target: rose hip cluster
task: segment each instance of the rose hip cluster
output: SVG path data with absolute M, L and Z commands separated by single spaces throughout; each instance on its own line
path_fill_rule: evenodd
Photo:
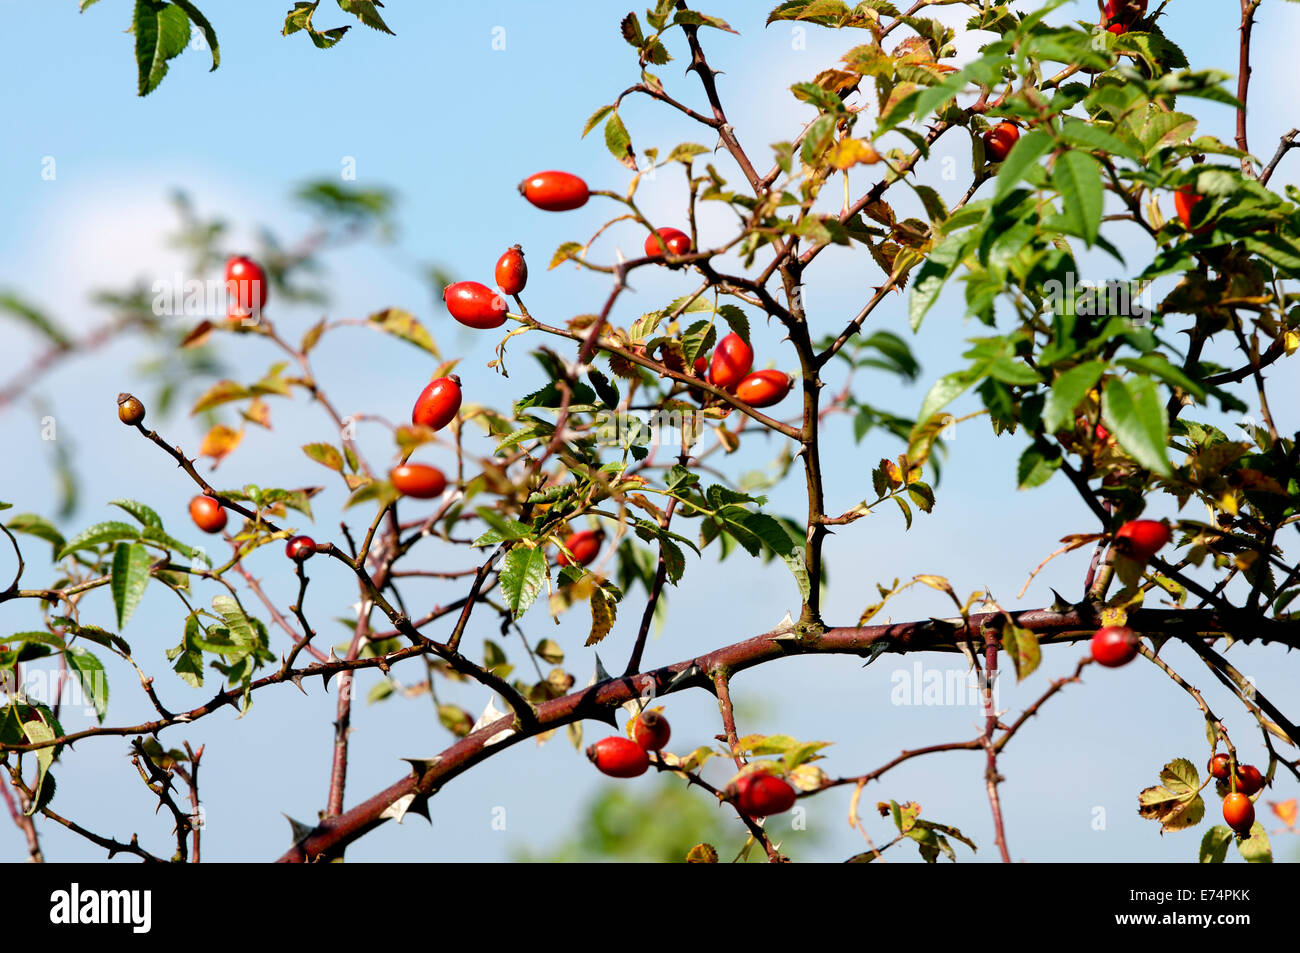
M 1232 759 L 1227 753 L 1217 753 L 1211 758 L 1207 768 L 1212 777 L 1227 784 L 1229 791 L 1223 798 L 1222 813 L 1225 821 L 1232 830 L 1242 836 L 1247 836 L 1253 827 L 1255 816 L 1254 806 L 1251 798 L 1263 789 L 1265 782 L 1262 774 L 1256 766 L 1248 764 L 1237 764 L 1236 771 L 1232 771 Z
M 1143 519 L 1125 522 L 1116 533 L 1114 547 L 1123 557 L 1142 563 L 1147 562 L 1172 539 L 1169 527 L 1161 521 Z M 1125 626 L 1107 626 L 1098 630 L 1091 639 L 1090 647 L 1094 661 L 1106 667 L 1120 667 L 1131 661 L 1139 652 L 1140 640 L 1136 632 Z
M 255 313 L 266 303 L 267 291 L 264 269 L 255 261 L 243 255 L 230 258 L 226 266 L 226 279 L 231 292 L 230 317 L 245 317 Z M 415 402 L 411 418 L 413 423 L 436 431 L 446 426 L 456 417 L 462 402 L 460 379 L 453 374 L 436 379 L 426 386 Z M 447 485 L 447 478 L 438 468 L 425 464 L 404 462 L 390 470 L 389 480 L 399 494 L 418 499 L 430 499 L 442 495 Z M 223 532 L 229 519 L 220 499 L 205 494 L 194 497 L 189 504 L 190 517 L 200 530 L 214 534 Z M 516 246 L 503 256 L 497 270 L 499 283 L 516 283 L 521 288 L 526 276 L 521 250 Z M 118 397 L 118 416 L 126 425 L 139 426 L 144 419 L 145 409 L 139 400 L 127 393 Z M 294 535 L 286 544 L 286 556 L 296 563 L 303 563 L 318 551 L 318 546 L 310 536 Z
M 667 744 L 672 731 L 661 709 L 649 709 L 637 716 L 629 725 L 629 737 L 609 736 L 591 745 L 586 749 L 587 756 L 601 773 L 616 778 L 633 778 L 644 774 L 650 765 L 650 753 L 659 753 Z M 784 779 L 766 771 L 759 765 L 750 765 L 730 782 L 724 792 L 741 813 L 752 818 L 766 817 L 789 810 L 796 801 L 796 790 Z

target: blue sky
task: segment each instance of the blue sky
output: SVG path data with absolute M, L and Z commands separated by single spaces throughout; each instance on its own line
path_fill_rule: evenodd
M 513 191 L 522 176 L 542 168 L 568 168 L 598 187 L 622 189 L 628 177 L 595 135 L 578 139 L 584 118 L 636 80 L 635 55 L 616 35 L 623 8 L 604 3 L 389 3 L 392 38 L 357 27 L 331 52 L 279 33 L 285 3 L 206 3 L 222 44 L 222 68 L 208 74 L 203 51 L 186 52 L 153 95 L 138 100 L 124 0 L 104 0 L 81 16 L 72 0 L 34 4 L 0 0 L 7 121 L 0 166 L 0 286 L 13 287 L 81 334 L 105 317 L 85 304 L 90 290 L 173 274 L 180 261 L 161 239 L 174 226 L 165 195 L 176 186 L 231 223 L 237 248 L 263 223 L 291 238 L 310 224 L 286 196 L 303 180 L 336 176 L 350 158 L 361 185 L 393 187 L 400 196 L 398 242 L 329 256 L 330 317 L 359 317 L 385 306 L 407 307 L 426 321 L 446 355 L 461 356 L 468 399 L 505 405 L 535 379 L 516 340 L 509 382 L 485 368 L 496 339 L 463 331 L 435 309 L 418 265 L 435 261 L 459 277 L 486 281 L 501 250 L 522 241 L 533 269 L 527 303 L 547 321 L 598 309 L 604 282 L 567 268 L 544 271 L 551 249 L 596 227 L 603 207 L 560 216 L 534 212 Z M 1202 721 L 1187 695 L 1146 667 L 1132 666 L 1066 690 L 1008 750 L 1002 764 L 1010 846 L 1016 859 L 1192 859 L 1196 834 L 1166 836 L 1135 815 L 1134 797 L 1172 756 L 1205 757 Z M 827 621 L 851 625 L 880 583 L 926 571 L 948 576 L 960 593 L 987 586 L 1007 607 L 1048 604 L 1052 588 L 1077 593 L 1087 552 L 1056 560 L 1017 602 L 1023 579 L 1066 533 L 1094 530 L 1093 520 L 1061 479 L 1033 492 L 1016 492 L 1013 472 L 1023 438 L 995 438 L 978 422 L 954 439 L 937 510 L 905 534 L 896 513 L 883 511 L 830 539 Z M 226 711 L 165 741 L 206 743 L 207 859 L 266 859 L 288 846 L 282 812 L 310 821 L 325 801 L 334 699 L 316 685 L 263 692 L 245 719 Z M 835 740 L 824 765 L 831 774 L 863 773 L 908 747 L 973 736 L 978 710 L 964 705 L 895 706 L 889 692 L 916 660 L 885 657 L 867 669 L 846 658 L 806 658 L 753 670 L 736 679 L 742 730 Z M 434 799 L 432 829 L 420 819 L 381 828 L 350 851 L 354 859 L 501 859 L 522 843 L 540 849 L 571 828 L 579 805 L 603 782 L 560 736 L 545 746 L 523 743 L 452 783 Z M 155 502 L 171 530 L 194 543 L 184 509 L 193 487 L 153 449 L 113 421 L 113 396 L 141 385 L 135 363 L 146 353 L 129 339 L 50 374 L 39 387 L 85 482 L 77 526 L 110 517 L 109 499 L 128 495 Z M 707 3 L 743 34 L 704 33 L 732 125 L 763 168 L 769 143 L 792 137 L 812 113 L 786 90 L 835 62 L 859 38 L 809 26 L 801 49 L 788 23 L 764 29 L 765 4 Z M 786 570 L 708 556 L 670 595 L 671 620 L 647 650 L 647 664 L 663 664 L 767 630 L 798 602 Z M 99 831 L 141 836 L 161 851 L 167 836 L 125 758 L 125 741 L 83 744 L 60 765 L 57 809 Z M 317 372 L 340 407 L 402 417 L 433 367 L 426 356 L 376 335 L 343 332 L 320 348 Z M 358 707 L 348 804 L 392 782 L 403 769 L 400 757 L 431 755 L 448 743 L 425 698 Z M 979 861 L 994 858 L 980 757 L 961 753 L 904 765 L 864 797 L 920 800 L 925 816 L 958 826 L 980 843 Z M 216 475 L 217 485 L 302 485 L 322 478 L 297 445 L 333 436 L 320 412 L 301 399 L 274 404 L 275 432 L 253 433 Z M 1297 119 L 1292 100 L 1300 6 L 1269 0 L 1257 26 L 1251 144 L 1264 157 Z M 915 413 L 931 379 L 959 366 L 964 338 L 981 332 L 962 320 L 959 296 L 945 297 L 915 342 L 924 381 L 908 389 L 883 376 L 861 378 L 862 395 L 902 413 Z M 55 501 L 37 409 L 25 402 L 0 415 L 0 438 L 17 464 L 0 477 L 0 497 L 23 511 L 51 512 Z M 862 255 L 829 251 L 809 277 L 809 311 L 820 330 L 838 330 L 879 280 Z M 1235 4 L 1181 1 L 1165 27 L 1194 63 L 1235 69 Z M 833 422 L 825 440 L 829 508 L 846 509 L 868 494 L 873 464 L 900 447 L 878 434 L 855 446 L 846 421 Z M 173 708 L 202 700 L 163 670 L 162 650 L 179 641 L 181 615 L 155 586 L 123 634 L 159 674 L 160 691 Z M 799 858 L 840 859 L 862 847 L 844 821 L 848 792 L 830 792 L 808 805 L 808 824 L 824 834 L 809 848 L 778 819 L 772 827 Z M 638 148 L 707 140 L 701 127 L 644 100 L 629 99 L 622 113 Z M 557 638 L 581 682 L 593 669 L 582 608 L 556 628 L 538 606 L 525 620 L 530 639 Z M 683 747 L 707 743 L 717 730 L 712 699 L 699 692 L 672 697 L 667 709 Z M 944 138 L 924 179 L 953 200 L 965 190 L 970 146 L 956 134 Z M 627 321 L 686 289 L 689 278 L 640 272 L 617 318 Z M 1277 652 L 1255 650 L 1240 663 L 1272 698 L 1293 697 L 1299 682 Z M 1002 705 L 1020 708 L 1073 665 L 1076 649 L 1051 650 L 1040 672 L 1019 688 L 1003 685 Z M 638 193 L 651 219 L 671 225 L 684 197 L 681 174 L 662 174 Z M 1177 647 L 1171 650 L 1257 759 L 1249 725 Z M 352 598 L 328 599 L 348 579 L 313 562 L 315 619 L 338 615 Z M 254 380 L 273 356 L 242 338 L 222 354 L 238 379 Z M 602 653 L 612 668 L 626 658 L 642 596 L 635 592 Z M 293 597 L 280 555 L 268 549 L 249 562 L 283 606 Z M 658 70 L 672 93 L 698 107 L 703 100 L 673 37 L 674 62 Z M 128 671 L 114 671 L 111 721 L 146 717 Z M 0 378 L 7 381 L 39 344 L 5 323 Z M 46 825 L 47 853 L 57 860 L 100 856 L 88 845 Z M 756 324 L 759 360 L 794 369 L 777 329 Z M 900 620 L 944 611 L 930 592 L 901 597 L 891 610 Z M 1231 112 L 1197 102 L 1203 131 L 1231 139 Z M 304 306 L 271 313 L 293 338 L 320 315 Z M 333 538 L 339 493 L 319 497 L 315 535 Z M 905 298 L 882 306 L 871 326 L 905 331 Z M 772 510 L 800 512 L 801 480 L 772 492 Z M 186 417 L 172 416 L 164 434 L 193 448 L 201 433 Z M 747 446 L 733 463 L 737 471 L 764 465 L 768 448 Z M 700 218 L 705 237 L 725 235 L 727 217 L 710 208 Z M 87 599 L 82 612 L 106 622 L 112 608 L 104 591 Z M 11 631 L 39 624 L 30 607 L 8 610 Z M 496 634 L 486 614 L 470 629 L 467 645 Z M 630 228 L 602 247 L 635 250 L 641 239 Z M 467 689 L 447 696 L 478 712 L 486 696 Z M 19 832 L 0 828 L 0 852 L 17 857 Z M 1281 382 L 1274 409 L 1295 407 L 1294 385 Z M 463 564 L 466 554 L 429 552 L 429 565 Z M 959 180 L 942 181 L 937 170 L 954 155 Z M 454 590 L 429 585 L 417 598 L 454 598 Z M 1274 181 L 1300 180 L 1293 155 Z M 1088 259 L 1098 278 L 1115 277 L 1110 262 Z M 933 656 L 919 659 L 929 672 L 956 664 Z M 319 26 L 347 21 L 322 5 Z M 494 807 L 506 808 L 506 830 L 491 826 Z M 32 559 L 25 582 L 37 581 L 45 566 Z M 388 450 L 382 438 L 367 444 L 377 459 Z M 56 163 L 53 181 L 40 176 L 48 156 Z

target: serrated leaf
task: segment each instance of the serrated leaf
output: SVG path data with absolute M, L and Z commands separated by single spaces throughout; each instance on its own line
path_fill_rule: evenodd
M 1104 202 L 1104 190 L 1101 178 L 1101 165 L 1091 154 L 1072 149 L 1059 157 L 1053 167 L 1052 180 L 1062 198 L 1066 217 L 1089 246 L 1096 242 L 1099 232 Z
M 139 528 L 121 521 L 105 521 L 93 525 L 77 534 L 63 545 L 56 556 L 56 560 L 61 560 L 71 553 L 105 543 L 125 539 L 138 539 L 142 535 Z
M 1075 409 L 1091 389 L 1096 386 L 1105 368 L 1103 362 L 1091 361 L 1072 368 L 1059 375 L 1053 383 L 1042 413 L 1043 430 L 1047 433 L 1053 433 L 1073 423 Z
M 323 443 L 308 443 L 301 448 L 310 459 L 342 474 L 344 466 L 344 459 L 340 451 L 331 444 Z
M 518 619 L 533 603 L 541 592 L 547 579 L 548 569 L 545 553 L 540 547 L 515 546 L 506 554 L 500 576 L 500 587 L 507 606 Z
M 68 649 L 65 656 L 70 670 L 76 677 L 86 698 L 91 702 L 98 720 L 102 724 L 106 716 L 109 693 L 106 672 L 102 663 L 95 655 L 81 648 Z
M 368 319 L 369 323 L 382 331 L 414 345 L 441 360 L 441 356 L 433 339 L 425 328 L 415 316 L 404 310 L 396 308 L 388 308 L 370 315 Z
M 597 587 L 592 590 L 590 598 L 590 606 L 592 618 L 592 625 L 585 646 L 591 646 L 599 643 L 608 635 L 616 619 L 617 609 L 616 603 L 603 588 Z
M 1138 378 L 1129 380 L 1111 379 L 1103 390 L 1102 411 L 1103 420 L 1121 447 L 1140 464 L 1162 476 L 1170 476 L 1171 469 L 1167 454 L 1168 430 L 1168 418 L 1156 384 L 1150 379 Z
M 637 171 L 637 165 L 629 134 L 617 112 L 612 112 L 606 121 L 604 129 L 605 142 L 611 154 L 625 166 L 633 171 Z
M 111 574 L 111 588 L 116 611 L 118 628 L 123 628 L 140 602 L 149 580 L 150 556 L 145 546 L 139 543 L 119 542 L 115 548 Z
M 135 51 L 138 73 L 138 95 L 146 96 L 156 88 L 167 72 L 168 61 L 184 51 L 190 40 L 190 20 L 179 6 L 159 0 L 136 0 L 132 24 L 135 40 Z

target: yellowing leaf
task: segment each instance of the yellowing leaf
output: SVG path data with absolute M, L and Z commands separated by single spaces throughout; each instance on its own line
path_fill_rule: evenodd
M 244 434 L 242 429 L 237 431 L 223 425 L 216 425 L 204 436 L 199 449 L 199 456 L 212 458 L 214 462 L 214 468 L 227 456 L 236 449 L 242 441 Z
M 857 164 L 873 165 L 880 161 L 880 155 L 871 143 L 855 138 L 846 138 L 839 141 L 832 149 L 829 154 L 829 158 L 832 165 L 841 171 L 846 170 Z

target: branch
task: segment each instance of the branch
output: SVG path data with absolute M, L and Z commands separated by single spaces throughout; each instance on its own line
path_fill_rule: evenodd
M 389 787 L 340 815 L 323 821 L 279 859 L 285 862 L 306 862 L 350 844 L 384 822 L 394 803 L 407 798 L 426 799 L 450 780 L 502 750 L 542 732 L 588 718 L 609 723 L 613 709 L 642 696 L 651 682 L 656 698 L 691 688 L 715 690 L 708 673 L 722 668 L 732 676 L 741 671 L 782 658 L 814 654 L 842 654 L 869 657 L 883 645 L 886 651 L 899 654 L 918 651 L 959 651 L 958 645 L 967 638 L 983 640 L 983 627 L 1007 616 L 1018 626 L 1037 633 L 1043 642 L 1078 641 L 1091 637 L 1099 623 L 1092 608 L 1084 605 L 1062 613 L 1047 609 L 973 614 L 964 622 L 960 618 L 844 628 L 786 627 L 635 677 L 616 677 L 537 706 L 534 725 L 522 727 L 515 716 L 509 714 L 460 740 Z M 1138 632 L 1184 636 L 1191 645 L 1199 645 L 1198 637 L 1226 632 L 1214 610 L 1180 611 L 1140 609 L 1131 613 L 1127 624 Z M 1300 645 L 1300 621 L 1255 619 L 1248 635 L 1263 641 Z

